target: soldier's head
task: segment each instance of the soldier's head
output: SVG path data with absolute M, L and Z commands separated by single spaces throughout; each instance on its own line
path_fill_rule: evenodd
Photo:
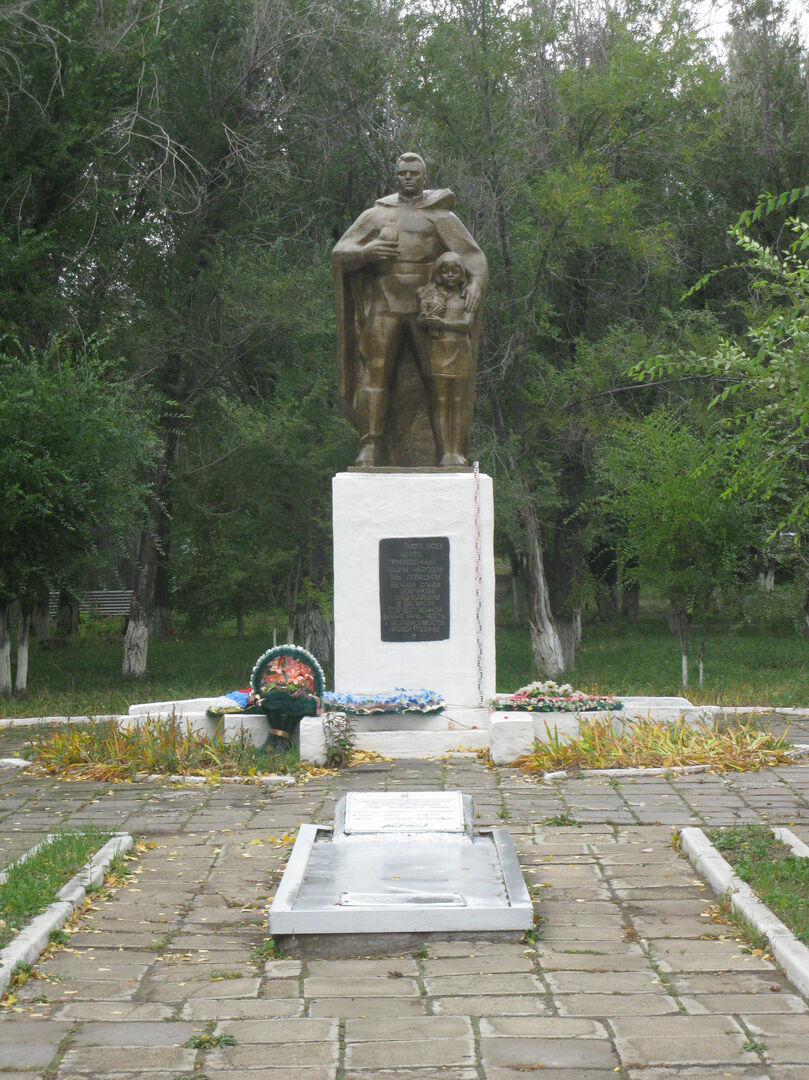
M 396 163 L 396 181 L 399 194 L 412 198 L 420 196 L 423 192 L 426 179 L 426 166 L 422 157 L 415 153 L 410 152 L 401 154 Z

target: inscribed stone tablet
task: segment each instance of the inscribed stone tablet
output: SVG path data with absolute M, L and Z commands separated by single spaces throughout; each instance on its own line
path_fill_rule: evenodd
M 462 792 L 402 792 L 398 793 L 349 793 L 346 797 L 346 813 L 344 830 L 346 834 L 392 832 L 442 832 L 463 833 L 465 828 Z
M 428 641 L 447 640 L 450 635 L 449 602 L 449 537 L 412 537 L 383 539 L 379 540 L 379 566 L 381 633 L 381 641 Z

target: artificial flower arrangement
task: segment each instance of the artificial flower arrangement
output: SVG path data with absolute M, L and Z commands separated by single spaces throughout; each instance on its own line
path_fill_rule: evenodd
M 280 717 L 286 717 L 287 721 L 298 720 L 303 716 L 317 714 L 325 687 L 325 679 L 322 669 L 314 656 L 306 650 L 298 646 L 288 644 L 274 647 L 259 657 L 253 669 L 250 682 L 251 686 L 248 708 L 258 708 L 273 715 L 280 724 Z
M 393 691 L 362 694 L 352 694 L 333 692 L 327 692 L 322 696 L 324 710 L 341 711 L 355 715 L 368 715 L 376 713 L 401 713 L 408 712 L 431 713 L 442 710 L 445 706 L 445 701 L 439 693 L 425 689 L 409 690 L 398 687 Z
M 533 682 L 507 695 L 497 695 L 490 703 L 493 709 L 501 711 L 571 712 L 575 713 L 587 711 L 616 711 L 622 709 L 623 705 L 621 701 L 612 695 L 593 695 L 574 690 L 570 684 L 558 684 L 551 680 L 543 682 Z

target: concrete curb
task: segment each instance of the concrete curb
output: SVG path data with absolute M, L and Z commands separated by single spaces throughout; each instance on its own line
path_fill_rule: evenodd
M 169 783 L 178 783 L 192 785 L 201 785 L 209 783 L 255 783 L 266 787 L 283 786 L 294 786 L 297 782 L 296 778 L 292 776 L 279 774 L 258 774 L 254 776 L 218 776 L 212 780 L 209 776 L 173 774 L 155 774 L 137 773 L 130 782 L 138 783 L 163 781 Z M 25 759 L 19 758 L 0 759 L 0 767 L 6 766 L 16 768 L 21 770 L 27 768 L 31 763 Z M 130 781 L 124 780 L 104 781 L 114 783 L 124 783 Z
M 298 782 L 294 776 L 278 774 L 272 774 L 249 776 L 217 776 L 213 778 L 204 775 L 158 774 L 151 774 L 139 773 L 134 776 L 132 782 L 138 783 L 162 781 L 168 783 L 176 783 L 197 786 L 211 783 L 217 785 L 227 783 L 257 784 L 261 786 L 293 786 Z
M 122 833 L 116 835 L 94 854 L 81 870 L 58 892 L 56 900 L 43 912 L 26 925 L 0 953 L 0 993 L 5 992 L 12 980 L 14 972 L 21 963 L 33 964 L 48 944 L 51 932 L 59 929 L 85 898 L 87 888 L 99 885 L 103 880 L 108 867 L 114 857 L 131 849 L 134 842 L 132 836 Z M 32 852 L 27 852 L 23 859 L 29 858 Z
M 779 919 L 756 896 L 750 887 L 734 874 L 733 870 L 711 843 L 703 831 L 697 827 L 685 827 L 680 830 L 681 846 L 697 872 L 703 876 L 717 895 L 728 894 L 732 909 L 749 921 L 759 933 L 766 935 L 775 959 L 782 968 L 790 982 L 804 995 L 809 995 L 809 951 Z
M 28 727 L 42 725 L 52 725 L 97 723 L 121 719 L 117 714 L 105 714 L 101 715 L 67 716 L 24 717 L 20 718 L 0 718 L 0 730 L 7 728 Z
M 572 772 L 562 770 L 543 773 L 540 782 L 553 782 L 559 780 L 596 777 L 617 778 L 630 778 L 636 776 L 642 777 L 672 775 L 682 775 L 707 772 L 712 770 L 713 766 L 709 764 L 699 764 L 686 766 L 669 766 L 645 768 L 619 768 L 595 770 L 583 770 Z M 793 759 L 809 756 L 809 744 L 797 744 L 785 751 Z

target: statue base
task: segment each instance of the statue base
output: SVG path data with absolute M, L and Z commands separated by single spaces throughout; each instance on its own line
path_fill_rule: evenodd
M 491 478 L 468 470 L 417 470 L 355 469 L 333 477 L 335 656 L 335 690 L 348 694 L 424 688 L 442 693 L 448 707 L 480 708 L 495 692 L 495 579 L 493 549 L 493 498 Z

